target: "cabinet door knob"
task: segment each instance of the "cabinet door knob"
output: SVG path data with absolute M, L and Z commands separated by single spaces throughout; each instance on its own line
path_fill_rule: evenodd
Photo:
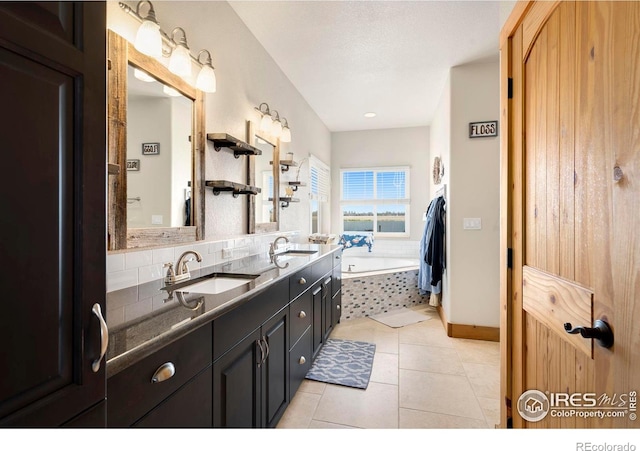
M 306 279 L 303 277 L 302 276 L 299 280 L 299 284 L 303 285 L 307 283 Z
M 305 318 L 307 316 L 305 312 L 304 311 L 300 311 L 298 315 L 299 318 Z
M 341 307 L 338 303 L 338 305 L 336 305 L 336 309 L 339 310 L 341 309 Z
M 301 356 L 299 360 L 299 364 L 302 365 L 306 363 L 306 358 L 303 356 Z
M 157 369 L 154 374 L 151 380 L 152 383 L 159 383 L 169 379 L 175 375 L 175 365 L 171 362 L 166 362 Z

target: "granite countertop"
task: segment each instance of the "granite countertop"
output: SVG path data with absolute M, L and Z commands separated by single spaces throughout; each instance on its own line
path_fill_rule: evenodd
M 123 324 L 110 328 L 106 367 L 107 377 L 112 376 L 168 344 L 186 335 L 196 328 L 217 318 L 247 301 L 281 280 L 326 256 L 342 249 L 341 246 L 332 245 L 311 244 L 307 245 L 293 245 L 291 249 L 317 250 L 317 253 L 306 256 L 296 256 L 280 255 L 273 264 L 267 254 L 253 256 L 192 271 L 190 280 L 172 285 L 168 287 L 160 280 L 138 286 L 136 290 L 122 290 L 108 294 L 113 297 L 133 296 L 137 297 L 166 294 L 165 305 L 161 308 L 132 319 Z M 195 292 L 178 292 L 179 289 L 201 280 L 210 280 L 213 274 L 250 275 L 251 281 L 235 288 L 215 294 L 203 294 Z M 138 299 L 127 299 L 128 303 L 135 303 Z

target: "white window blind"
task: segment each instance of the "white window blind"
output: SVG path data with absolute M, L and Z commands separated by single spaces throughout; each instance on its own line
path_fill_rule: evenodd
M 341 204 L 343 231 L 348 232 L 371 232 L 387 236 L 407 236 L 409 232 L 409 206 L 410 202 L 409 183 L 410 167 L 384 167 L 380 168 L 357 168 L 341 170 Z
M 310 196 L 312 200 L 316 200 L 322 202 L 328 202 L 330 193 L 330 171 L 329 167 L 313 155 L 309 158 L 310 178 Z

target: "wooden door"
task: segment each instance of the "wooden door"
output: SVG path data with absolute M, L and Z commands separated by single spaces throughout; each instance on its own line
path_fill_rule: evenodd
M 531 428 L 638 427 L 635 396 L 640 389 L 640 198 L 640 2 L 537 2 L 528 6 L 520 24 L 510 36 L 508 45 L 513 98 L 509 103 L 509 241 L 513 249 L 512 292 L 506 307 L 512 309 L 506 325 L 511 334 L 511 353 L 502 357 L 512 365 L 510 392 L 513 426 Z M 567 332 L 564 325 L 592 327 L 596 320 L 604 320 L 613 330 L 614 344 L 610 347 L 600 346 L 600 341 Z
M 0 325 L 0 425 L 49 427 L 60 425 L 105 400 L 105 364 L 103 358 L 96 372 L 91 367 L 101 354 L 101 324 L 91 308 L 97 303 L 105 313 L 106 273 L 105 211 L 106 155 L 106 10 L 104 2 L 6 2 L 0 3 L 0 94 L 2 109 L 0 128 L 3 173 L 1 177 L 0 253 L 3 262 Z M 104 403 L 82 421 L 82 425 L 105 426 Z

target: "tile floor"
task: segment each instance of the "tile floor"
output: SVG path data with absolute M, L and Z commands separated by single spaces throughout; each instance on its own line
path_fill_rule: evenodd
M 499 343 L 483 341 L 449 338 L 435 309 L 428 306 L 416 306 L 415 310 L 431 315 L 432 319 L 420 323 L 394 329 L 369 318 L 362 318 L 340 322 L 331 334 L 332 338 L 372 342 L 377 345 L 369 387 L 364 390 L 305 380 L 292 400 L 277 427 L 281 429 L 310 428 L 416 429 L 425 428 L 494 428 L 499 419 Z

